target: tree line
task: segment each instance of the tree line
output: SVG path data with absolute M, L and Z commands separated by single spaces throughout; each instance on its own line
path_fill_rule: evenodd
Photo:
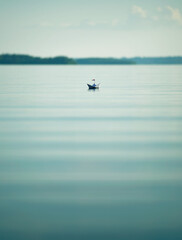
M 112 65 L 133 64 L 182 64 L 182 58 L 181 56 L 175 57 L 145 57 L 123 58 L 101 58 L 97 57 L 93 58 L 71 58 L 64 56 L 50 57 L 48 58 L 36 57 L 28 55 L 16 54 L 1 54 L 0 57 L 0 64 L 45 64 L 49 65 L 56 64 L 54 65 L 65 64 L 92 65 Z

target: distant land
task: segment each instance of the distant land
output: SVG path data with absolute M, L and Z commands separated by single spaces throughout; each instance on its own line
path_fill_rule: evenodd
M 45 64 L 76 64 L 76 62 L 74 59 L 63 56 L 60 56 L 51 58 L 47 58 L 35 57 L 27 55 L 15 54 L 4 54 L 0 55 L 0 64 Z
M 121 59 L 115 58 L 80 58 L 74 60 L 78 63 L 76 64 L 138 64 L 136 65 L 143 64 L 182 64 L 182 57 L 136 57 L 132 58 L 119 58 Z
M 131 59 L 121 58 L 122 59 L 112 58 L 77 58 L 79 59 L 75 59 L 76 63 L 80 65 L 87 64 L 91 64 L 95 65 L 93 64 L 100 65 L 98 64 L 104 65 L 102 64 L 107 65 L 113 65 L 117 64 L 115 65 L 128 64 L 136 64 L 136 62 Z
M 97 57 L 93 58 L 71 58 L 64 56 L 50 57 L 48 58 L 36 57 L 28 55 L 16 54 L 1 54 L 0 57 L 0 64 L 8 65 L 13 64 L 27 65 L 30 64 L 34 65 L 38 64 L 43 65 L 60 65 L 64 64 L 69 65 L 67 64 L 88 65 L 123 65 L 134 64 L 138 65 L 145 64 L 161 64 L 159 65 L 166 64 L 182 64 L 182 58 L 181 56 L 173 57 L 145 57 L 123 58 L 101 58 Z

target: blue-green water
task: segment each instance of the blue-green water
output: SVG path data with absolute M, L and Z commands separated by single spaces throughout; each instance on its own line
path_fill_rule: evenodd
M 0 66 L 0 240 L 48 240 L 61 239 L 128 240 L 133 239 L 150 240 L 176 240 L 182 238 L 182 93 L 182 66 Z M 100 91 L 88 91 L 86 84 L 92 78 L 96 78 L 97 82 L 101 82 Z

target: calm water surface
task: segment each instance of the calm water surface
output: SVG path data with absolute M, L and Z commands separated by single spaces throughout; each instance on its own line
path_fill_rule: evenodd
M 0 66 L 0 240 L 32 240 L 77 239 L 112 240 L 116 239 L 167 240 L 176 240 L 182 238 L 182 89 L 182 66 Z M 86 84 L 91 78 L 96 78 L 97 82 L 101 82 L 101 88 L 97 91 L 88 91 Z

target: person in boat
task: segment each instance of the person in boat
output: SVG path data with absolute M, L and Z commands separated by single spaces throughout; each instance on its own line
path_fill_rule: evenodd
M 95 81 L 95 79 L 92 79 L 93 82 L 94 80 L 94 84 L 91 86 L 95 87 L 96 86 Z

